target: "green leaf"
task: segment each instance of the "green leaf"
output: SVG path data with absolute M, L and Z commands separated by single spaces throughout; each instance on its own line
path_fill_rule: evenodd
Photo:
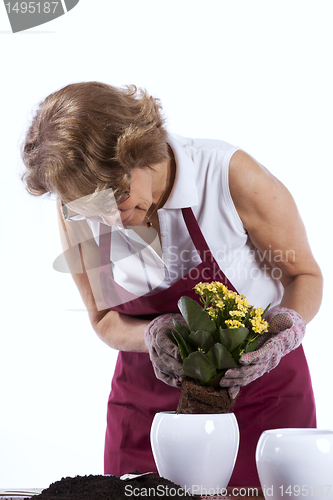
M 203 384 L 207 384 L 211 379 L 217 376 L 216 368 L 213 365 L 201 351 L 197 351 L 192 353 L 184 360 L 183 367 L 184 373 L 188 376 L 197 380 L 203 383 Z
M 220 343 L 230 352 L 234 351 L 238 347 L 244 342 L 249 332 L 248 328 L 242 327 L 235 329 L 222 329 L 220 326 L 219 331 Z
M 245 350 L 246 353 L 250 352 L 254 352 L 252 351 L 256 350 L 259 339 L 259 337 L 256 339 L 247 346 Z
M 211 334 L 210 333 L 206 331 L 199 330 L 194 332 L 194 331 L 190 333 L 189 338 L 195 345 L 196 347 L 200 347 L 201 348 L 206 352 L 208 352 L 214 344 L 214 341 Z
M 227 370 L 224 370 L 217 374 L 217 376 L 209 380 L 209 381 L 206 385 L 215 387 L 219 386 L 219 384 L 226 371 Z
M 174 329 L 183 337 L 183 339 L 187 340 L 189 336 L 190 332 L 190 330 L 176 320 L 173 321 L 174 325 Z
M 216 369 L 224 369 L 233 368 L 238 366 L 231 354 L 222 344 L 216 343 L 209 351 L 206 356 L 211 363 L 213 364 Z
M 179 348 L 180 354 L 183 361 L 184 363 L 184 361 L 193 350 L 190 345 L 189 346 L 183 337 L 182 337 L 178 331 L 174 330 L 172 333 L 175 340 Z
M 220 326 L 218 329 L 218 338 L 216 339 L 218 343 L 219 343 L 222 345 L 230 352 L 231 343 L 231 339 L 230 334 L 229 334 L 227 329 L 222 329 Z
M 215 332 L 216 328 L 216 324 L 210 317 L 208 313 L 201 307 L 199 303 L 187 296 L 184 296 L 179 299 L 178 304 L 179 309 L 187 324 L 190 330 L 193 331 L 202 330 L 211 333 Z
M 265 316 L 271 305 L 271 303 L 269 304 L 268 305 L 263 312 L 262 317 L 264 320 L 265 318 Z

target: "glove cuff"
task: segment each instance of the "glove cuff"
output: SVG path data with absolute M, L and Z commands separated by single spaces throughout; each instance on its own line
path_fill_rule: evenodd
M 305 326 L 305 322 L 302 316 L 298 313 L 295 310 L 284 307 L 278 306 L 276 306 L 271 309 L 268 310 L 265 316 L 265 320 L 270 323 L 274 317 L 278 315 L 279 314 L 283 314 L 288 313 L 291 317 L 293 321 L 294 325 L 296 323 L 301 324 L 301 323 Z

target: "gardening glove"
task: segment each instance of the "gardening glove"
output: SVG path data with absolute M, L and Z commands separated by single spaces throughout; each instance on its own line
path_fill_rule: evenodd
M 239 361 L 244 366 L 239 368 L 229 369 L 225 374 L 220 383 L 221 387 L 230 387 L 229 391 L 233 389 L 238 392 L 240 386 L 245 386 L 270 371 L 278 365 L 282 357 L 289 353 L 300 345 L 304 337 L 306 325 L 304 320 L 296 311 L 278 306 L 268 311 L 265 318 L 270 323 L 268 332 L 262 335 L 258 344 L 257 350 L 242 355 Z
M 180 322 L 183 326 L 187 326 L 185 321 L 181 315 L 176 313 L 162 315 L 157 317 L 150 322 L 146 328 L 144 335 L 144 339 L 156 377 L 171 386 L 178 387 L 181 383 L 185 376 L 182 365 L 182 361 L 178 347 L 173 338 L 172 331 L 174 328 L 174 319 Z

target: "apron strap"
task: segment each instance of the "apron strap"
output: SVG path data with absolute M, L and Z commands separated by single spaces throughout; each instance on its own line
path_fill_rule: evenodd
M 207 243 L 204 237 L 194 214 L 192 208 L 188 207 L 182 209 L 182 214 L 186 225 L 194 245 L 200 256 L 200 257 L 206 253 L 209 248 Z
M 211 267 L 213 271 L 214 281 L 218 281 L 224 284 L 229 290 L 239 293 L 232 283 L 231 283 L 217 263 L 205 239 L 194 214 L 191 208 L 187 207 L 182 209 L 182 212 L 184 220 L 195 247 L 198 252 L 200 257 L 202 261 L 206 263 Z
M 110 262 L 111 240 L 112 228 L 100 222 L 99 242 L 100 262 L 100 276 L 104 299 L 109 308 L 113 308 L 116 306 L 138 299 L 136 295 L 126 290 L 120 285 L 115 282 L 111 274 Z M 220 268 L 209 248 L 193 212 L 191 208 L 182 208 L 182 214 L 187 228 L 194 245 L 200 256 L 203 263 L 200 265 L 210 270 L 210 281 L 218 281 L 224 284 L 230 290 L 239 293 Z

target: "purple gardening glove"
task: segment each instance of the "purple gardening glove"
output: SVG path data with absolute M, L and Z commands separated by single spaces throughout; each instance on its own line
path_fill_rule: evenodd
M 220 386 L 230 388 L 229 393 L 234 396 L 238 394 L 239 387 L 245 386 L 270 371 L 278 365 L 282 357 L 289 353 L 300 345 L 304 337 L 306 325 L 304 320 L 298 313 L 293 310 L 277 306 L 267 312 L 265 319 L 270 323 L 268 331 L 260 340 L 257 350 L 249 353 L 243 354 L 239 360 L 243 367 L 228 370 L 220 382 Z
M 180 386 L 181 382 L 185 377 L 182 366 L 182 361 L 178 347 L 173 338 L 172 331 L 174 327 L 174 320 L 179 321 L 182 325 L 187 326 L 185 321 L 181 315 L 176 313 L 160 315 L 150 322 L 146 328 L 144 335 L 144 339 L 156 377 L 171 386 L 177 387 Z

